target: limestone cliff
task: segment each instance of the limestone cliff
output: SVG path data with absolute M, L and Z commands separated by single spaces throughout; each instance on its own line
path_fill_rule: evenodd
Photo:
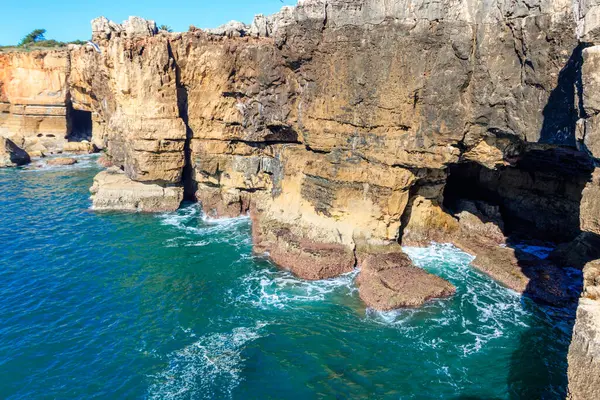
M 275 16 L 257 16 L 250 26 L 234 22 L 215 29 L 173 33 L 157 30 L 154 22 L 132 17 L 121 25 L 100 17 L 92 22 L 93 46 L 73 46 L 65 51 L 0 54 L 0 132 L 28 150 L 70 147 L 65 141 L 88 138 L 116 167 L 98 176 L 92 189 L 94 208 L 148 211 L 174 210 L 184 198 L 199 201 L 210 217 L 252 215 L 255 252 L 268 254 L 275 263 L 306 279 L 323 279 L 359 268 L 360 295 L 368 305 L 381 309 L 417 305 L 431 298 L 452 295 L 452 285 L 412 267 L 398 245 L 448 241 L 476 255 L 474 265 L 510 287 L 546 304 L 573 305 L 581 291 L 564 265 L 581 269 L 600 255 L 600 180 L 597 166 L 600 155 L 600 45 L 600 6 L 596 1 L 538 0 L 527 1 L 299 0 L 297 7 L 285 7 Z M 592 347 L 587 299 L 581 301 L 570 357 L 573 398 L 586 398 L 585 368 L 598 368 L 587 352 Z M 526 252 L 518 245 L 523 239 L 561 243 L 544 261 Z
M 213 217 L 252 215 L 255 251 L 269 254 L 275 263 L 307 279 L 328 278 L 361 267 L 360 296 L 370 305 L 382 309 L 419 304 L 432 297 L 452 295 L 451 285 L 413 270 L 397 245 L 449 241 L 477 255 L 474 265 L 512 288 L 547 303 L 566 304 L 579 297 L 562 265 L 581 267 L 598 256 L 600 184 L 596 167 L 600 151 L 597 92 L 600 51 L 593 45 L 600 31 L 600 6 L 594 2 L 544 1 L 301 0 L 296 7 L 286 7 L 273 16 L 258 16 L 250 26 L 233 22 L 214 30 L 179 33 L 158 32 L 154 22 L 133 17 L 121 25 L 100 17 L 92 22 L 94 46 L 72 46 L 68 51 L 0 54 L 0 126 L 6 135 L 21 135 L 24 147 L 55 132 L 68 138 L 82 117 L 88 117 L 93 145 L 104 149 L 116 169 L 98 176 L 93 189 L 94 207 L 147 211 L 174 210 L 184 197 L 201 202 L 206 214 Z M 523 238 L 563 243 L 547 261 L 533 258 L 515 244 Z M 403 296 L 409 281 L 415 282 L 414 297 Z
M 80 143 L 87 138 L 88 133 L 85 128 L 81 129 L 78 119 L 77 111 L 71 107 L 68 79 L 71 69 L 69 52 L 62 50 L 0 53 L 0 134 L 11 139 L 14 143 L 36 156 L 63 151 L 78 152 L 90 152 L 94 150 L 90 144 Z

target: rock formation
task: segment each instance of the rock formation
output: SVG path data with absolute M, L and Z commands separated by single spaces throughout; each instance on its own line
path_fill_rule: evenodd
M 94 183 L 90 190 L 92 194 L 93 209 L 99 211 L 110 210 L 155 212 L 158 211 L 174 211 L 178 209 L 183 199 L 183 188 L 157 184 L 145 184 L 133 181 L 126 176 L 119 168 L 112 167 L 94 177 Z
M 91 114 L 73 108 L 68 80 L 71 71 L 70 52 L 63 50 L 31 51 L 18 51 L 7 53 L 0 53 L 0 136 L 7 137 L 34 156 L 66 152 L 92 152 L 96 150 L 88 144 L 83 151 L 80 141 L 91 138 Z
M 477 256 L 473 265 L 512 288 L 545 303 L 563 304 L 578 296 L 564 266 L 580 268 L 600 256 L 600 97 L 600 3 L 561 0 L 470 1 L 300 0 L 296 7 L 286 7 L 273 16 L 258 15 L 251 25 L 233 22 L 212 30 L 181 33 L 158 32 L 154 22 L 132 17 L 121 25 L 100 17 L 92 22 L 93 39 L 100 51 L 91 46 L 75 46 L 66 51 L 0 54 L 0 132 L 25 148 L 42 154 L 59 142 L 76 137 L 74 127 L 90 126 L 90 143 L 63 143 L 59 147 L 79 152 L 106 149 L 104 164 L 115 166 L 97 176 L 92 188 L 94 208 L 139 211 L 175 210 L 184 198 L 199 201 L 210 217 L 252 216 L 255 251 L 269 254 L 274 262 L 305 279 L 324 279 L 360 268 L 360 296 L 368 305 L 381 309 L 418 305 L 431 298 L 452 295 L 453 286 L 412 266 L 397 244 L 422 245 L 433 240 L 451 242 Z M 597 322 L 588 294 L 594 291 L 589 284 L 574 329 L 571 359 L 572 398 L 589 398 L 591 381 L 580 371 L 597 369 L 592 331 Z M 522 238 L 562 243 L 547 260 L 533 256 L 515 244 Z
M 76 159 L 67 157 L 59 157 L 50 159 L 46 162 L 48 164 L 46 165 L 57 166 L 63 166 L 76 164 L 78 162 Z
M 26 164 L 30 162 L 30 156 L 24 150 L 20 148 L 16 145 L 10 140 L 2 137 L 0 137 L 0 168 L 7 167 L 13 167 L 22 165 Z
M 577 316 L 569 352 L 569 394 L 568 398 L 573 400 L 598 398 L 600 394 L 600 261 L 596 261 L 588 263 L 584 269 L 584 291 L 577 310 Z

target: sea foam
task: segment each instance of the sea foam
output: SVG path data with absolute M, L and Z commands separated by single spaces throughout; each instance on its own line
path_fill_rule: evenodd
M 168 364 L 167 368 L 161 372 L 150 377 L 152 382 L 148 390 L 148 399 L 231 398 L 234 390 L 242 380 L 241 374 L 244 361 L 243 352 L 247 344 L 262 337 L 265 323 L 259 322 L 253 327 L 238 327 L 227 333 L 214 333 L 201 336 L 200 339 L 180 350 L 175 351 L 167 356 Z M 190 333 L 190 337 L 196 336 Z

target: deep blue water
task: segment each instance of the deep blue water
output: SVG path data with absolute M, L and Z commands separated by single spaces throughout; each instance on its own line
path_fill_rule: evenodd
M 420 309 L 383 313 L 366 310 L 357 297 L 352 274 L 324 282 L 303 282 L 251 254 L 250 221 L 244 218 L 212 222 L 204 221 L 197 205 L 190 204 L 175 213 L 157 215 L 91 212 L 88 189 L 98 168 L 92 160 L 84 158 L 77 166 L 35 169 L 0 170 L 0 399 L 143 399 L 197 399 L 212 398 L 267 399 L 358 398 L 423 399 L 559 398 L 565 394 L 565 353 L 569 340 L 569 328 L 557 310 L 544 310 L 470 268 L 471 257 L 448 245 L 434 245 L 426 249 L 406 248 L 416 264 L 451 281 L 459 290 L 450 300 L 435 301 Z

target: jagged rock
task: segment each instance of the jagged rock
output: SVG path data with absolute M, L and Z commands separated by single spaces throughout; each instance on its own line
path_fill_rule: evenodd
M 600 168 L 596 168 L 589 182 L 586 186 L 582 193 L 580 212 L 581 231 L 590 232 L 600 236 Z
M 101 166 L 101 167 L 108 168 L 113 166 L 113 164 L 111 160 L 105 155 L 107 154 L 103 154 L 98 158 L 97 163 L 97 164 Z
M 73 165 L 77 163 L 79 161 L 75 160 L 77 159 L 64 157 L 61 157 L 57 158 L 53 158 L 46 161 L 47 165 L 56 166 L 60 166 Z
M 569 389 L 568 400 L 582 400 L 598 398 L 600 394 L 600 267 L 600 261 L 595 261 L 586 265 L 584 269 L 584 287 L 583 296 L 580 300 L 568 354 L 568 367 Z
M 150 20 L 146 20 L 142 18 L 134 16 L 130 16 L 128 20 L 124 21 L 122 24 L 123 29 L 128 38 L 136 38 L 143 37 L 152 36 L 158 33 L 158 30 L 155 21 Z
M 90 190 L 92 194 L 92 208 L 95 210 L 113 210 L 130 211 L 153 212 L 163 212 L 174 211 L 178 209 L 183 199 L 183 188 L 179 186 L 169 185 L 149 184 L 132 181 L 118 167 L 113 167 L 100 173 L 94 178 L 94 184 Z
M 158 30 L 155 22 L 151 20 L 146 20 L 142 18 L 134 16 L 130 16 L 127 20 L 120 24 L 111 21 L 104 17 L 97 18 L 91 21 L 92 29 L 92 40 L 96 41 L 107 40 L 119 35 L 123 34 L 130 38 L 136 38 L 152 36 L 158 33 Z
M 27 152 L 20 148 L 10 140 L 0 136 L 0 167 L 13 167 L 27 164 L 31 161 L 29 156 Z
M 571 1 L 418 1 L 408 8 L 405 3 L 382 0 L 305 0 L 272 16 L 258 16 L 250 27 L 234 23 L 211 33 L 196 31 L 173 35 L 153 35 L 153 24 L 135 18 L 120 26 L 102 18 L 93 23 L 94 36 L 101 49 L 100 54 L 87 46 L 70 50 L 69 92 L 74 108 L 92 113 L 93 143 L 104 150 L 132 181 L 164 185 L 183 185 L 203 203 L 206 213 L 216 217 L 254 212 L 259 221 L 254 240 L 285 268 L 293 270 L 298 263 L 314 262 L 317 267 L 300 274 L 317 278 L 351 270 L 355 262 L 352 252 L 358 241 L 385 246 L 396 243 L 402 230 L 423 241 L 438 229 L 452 238 L 463 238 L 462 231 L 469 230 L 490 248 L 503 239 L 484 208 L 452 217 L 446 211 L 442 192 L 454 164 L 467 161 L 483 167 L 477 182 L 502 199 L 504 208 L 539 231 L 576 237 L 580 175 L 561 175 L 555 171 L 568 166 L 572 153 L 555 156 L 540 155 L 527 162 L 532 142 L 543 142 L 542 146 L 575 145 L 573 122 L 579 113 L 575 90 L 580 58 Z M 10 103 L 2 93 L 18 82 L 0 71 L 0 103 Z M 511 272 L 513 256 L 502 253 L 496 259 L 505 259 Z M 590 140 L 585 128 L 580 131 L 581 141 Z M 514 287 L 529 280 L 520 274 Z M 281 239 L 272 234 L 277 231 L 285 232 Z
M 284 6 L 279 13 L 267 16 L 260 14 L 255 17 L 249 29 L 249 31 L 252 36 L 267 37 L 277 36 L 279 33 L 284 34 L 285 28 L 296 22 L 294 14 L 295 7 L 289 6 Z
M 234 37 L 242 37 L 246 35 L 246 34 L 250 32 L 250 28 L 242 22 L 236 21 L 231 21 L 227 23 L 216 28 L 210 29 L 206 29 L 205 31 L 210 34 L 223 36 Z
M 302 279 L 315 280 L 332 278 L 352 271 L 356 263 L 352 248 L 341 243 L 312 240 L 295 234 L 291 226 L 268 220 L 254 212 L 252 216 L 253 224 L 252 228 L 255 252 L 259 254 L 267 253 L 274 262 L 281 267 L 289 270 Z
M 357 279 L 360 297 L 368 307 L 384 311 L 406 307 L 417 307 L 432 299 L 448 297 L 454 294 L 456 290 L 452 284 L 440 278 L 412 265 L 410 258 L 405 254 L 387 247 L 385 250 L 389 252 L 370 254 L 364 256 L 360 263 L 360 273 Z

